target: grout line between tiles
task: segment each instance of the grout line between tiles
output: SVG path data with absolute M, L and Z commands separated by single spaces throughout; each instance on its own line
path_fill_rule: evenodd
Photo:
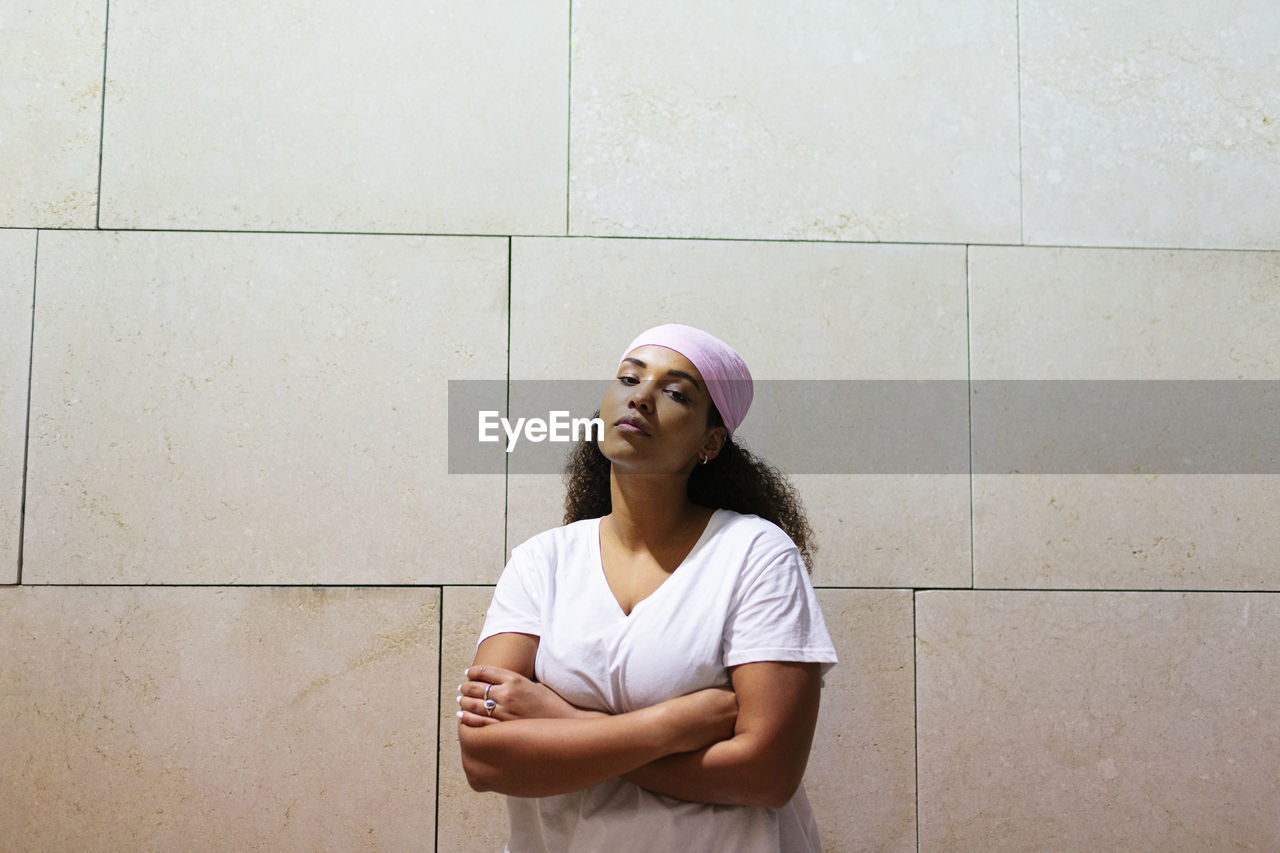
M 513 237 L 508 237 L 507 268 L 507 284 L 506 375 L 506 394 L 504 404 L 506 416 L 510 417 L 511 363 L 511 345 L 513 316 L 512 307 L 512 273 Z M 511 477 L 509 469 L 510 457 L 508 453 L 504 457 L 504 503 L 503 526 L 503 546 L 500 563 L 504 566 L 507 560 L 510 513 L 510 487 Z
M 970 589 L 976 585 L 975 557 L 974 496 L 974 479 L 972 399 L 973 395 L 972 376 L 971 305 L 970 281 L 971 277 L 971 266 L 970 247 L 965 248 L 965 296 L 966 366 L 967 390 L 966 397 L 968 432 L 969 485 Z
M 573 5 L 571 0 L 568 5 L 568 40 L 566 110 L 566 177 L 565 236 L 569 235 L 570 231 L 572 142 L 572 59 L 573 51 L 572 47 L 573 29 L 572 21 L 573 13 Z
M 1022 587 L 976 587 L 972 589 L 948 590 L 952 591 L 981 592 L 1053 593 L 1130 594 L 1210 595 L 1234 594 L 1249 595 L 1271 595 L 1280 594 L 1280 588 L 1272 589 L 1196 589 L 1188 588 L 1166 589 L 1118 588 L 1068 588 L 1058 587 L 1054 588 Z
M 23 581 L 25 522 L 28 482 L 29 448 L 30 444 L 32 388 L 34 357 L 35 309 L 38 274 L 38 262 L 40 231 L 36 229 L 33 257 L 31 301 L 31 317 L 29 335 L 28 366 L 25 425 L 24 430 L 21 487 L 19 502 L 19 515 L 16 584 L 21 585 Z
M 936 587 L 896 585 L 889 584 L 880 586 L 850 585 L 846 586 L 824 585 L 814 585 L 814 590 L 848 590 L 861 591 L 884 590 L 909 590 L 914 593 L 927 592 L 971 593 L 978 592 L 1062 593 L 1123 593 L 1127 594 L 1138 593 L 1151 594 L 1160 593 L 1181 595 L 1204 594 L 1280 594 L 1280 588 L 1268 589 L 1208 589 L 1186 588 L 1157 589 L 1145 588 L 1065 587 L 984 587 L 940 586 Z
M 1280 251 L 1280 245 L 1267 248 L 1232 247 L 1205 247 L 1166 245 L 1130 245 L 1051 243 L 1028 243 L 928 240 L 895 240 L 872 241 L 725 236 L 695 237 L 674 235 L 658 236 L 529 233 L 507 233 L 376 231 L 298 230 L 234 228 L 171 228 L 115 227 L 103 229 L 83 227 L 57 228 L 41 228 L 45 231 L 90 232 L 101 230 L 120 233 L 329 236 L 480 238 L 492 239 L 507 238 L 691 242 L 836 245 L 859 246 L 943 247 L 1120 251 L 1176 253 L 1202 252 L 1244 254 L 1275 254 Z M 31 226 L 0 226 L 0 230 L 31 230 Z
M 1017 82 L 1018 159 L 1019 217 L 1019 241 L 1025 244 L 1025 237 L 1024 178 L 1022 129 L 1023 125 L 1022 110 L 1021 38 L 1020 9 L 1020 0 L 1015 0 L 1015 26 Z
M 105 0 L 106 4 L 104 19 L 103 59 L 102 82 L 100 93 L 101 100 L 100 111 L 100 127 L 97 186 L 95 201 L 95 230 L 100 229 L 103 161 L 103 153 L 105 145 L 105 113 L 107 78 L 107 63 L 109 28 L 110 0 Z
M 443 711 L 444 682 L 443 625 L 445 614 L 445 600 L 443 587 L 439 591 L 439 603 L 437 623 L 438 634 L 437 641 L 437 678 L 436 683 L 437 697 L 436 706 L 437 730 L 435 754 L 436 759 L 434 795 L 433 799 L 435 808 L 433 850 L 439 852 L 440 800 L 440 783 L 443 721 L 440 719 Z
M 913 591 L 912 600 L 912 647 L 913 669 L 912 675 L 913 689 L 913 752 L 915 779 L 914 789 L 915 801 L 915 811 L 916 851 L 919 853 L 920 835 L 919 761 L 919 703 L 918 699 L 919 671 L 917 656 L 918 641 L 917 603 L 918 591 Z
M 26 587 L 39 587 L 53 589 L 84 588 L 107 589 L 126 589 L 149 588 L 234 590 L 239 589 L 282 589 L 286 590 L 309 589 L 325 590 L 358 589 L 492 589 L 494 583 L 291 583 L 184 583 L 38 582 L 21 584 Z M 1227 595 L 1280 595 L 1280 587 L 1263 589 L 1213 589 L 1181 588 L 1161 589 L 1139 588 L 1057 587 L 916 587 L 897 584 L 879 586 L 835 585 L 814 586 L 815 590 L 847 590 L 860 591 L 883 590 L 908 590 L 912 592 L 986 593 L 1069 594 L 1079 593 L 1100 594 Z

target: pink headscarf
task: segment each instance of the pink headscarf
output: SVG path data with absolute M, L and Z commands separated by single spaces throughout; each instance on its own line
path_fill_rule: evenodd
M 661 346 L 679 353 L 689 360 L 701 374 L 713 402 L 730 434 L 734 432 L 746 416 L 753 397 L 752 378 L 744 360 L 732 347 L 707 332 L 683 324 L 665 324 L 650 329 L 640 334 L 624 351 L 623 358 L 637 348 L 645 346 Z

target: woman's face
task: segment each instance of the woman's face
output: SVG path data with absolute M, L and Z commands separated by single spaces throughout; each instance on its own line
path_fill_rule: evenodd
M 607 388 L 601 404 L 600 416 L 606 427 L 599 445 L 601 452 L 617 469 L 651 473 L 687 473 L 706 455 L 714 456 L 719 450 L 727 431 L 722 427 L 709 427 L 708 418 L 712 403 L 700 373 L 689 360 L 676 351 L 661 346 L 642 346 L 628 353 L 619 366 L 616 378 Z

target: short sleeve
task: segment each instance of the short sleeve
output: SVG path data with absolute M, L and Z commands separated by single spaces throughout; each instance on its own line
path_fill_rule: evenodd
M 512 632 L 541 636 L 543 632 L 542 622 L 543 582 L 537 571 L 537 565 L 525 548 L 517 548 L 501 574 L 488 610 L 479 642 L 495 634 Z
M 741 585 L 725 624 L 724 642 L 726 666 L 765 661 L 822 663 L 824 675 L 838 660 L 816 597 L 798 550 L 788 542 L 789 548 L 769 549 L 771 553 L 745 568 Z

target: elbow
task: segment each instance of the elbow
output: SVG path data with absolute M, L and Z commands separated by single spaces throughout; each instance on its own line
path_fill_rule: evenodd
M 771 809 L 780 809 L 785 807 L 793 798 L 799 787 L 799 783 L 793 784 L 783 784 L 775 780 L 764 783 L 753 792 L 753 805 Z
M 777 810 L 784 808 L 790 800 L 790 797 L 768 796 L 763 796 L 754 804 L 767 809 Z
M 741 741 L 742 751 L 738 753 L 736 761 L 732 761 L 724 768 L 731 771 L 728 783 L 732 789 L 724 802 L 731 804 L 777 809 L 785 807 L 793 798 L 801 785 L 807 764 L 807 753 L 798 759 L 788 751 L 758 748 L 757 744 L 748 742 L 748 738 L 734 739 Z
M 494 790 L 493 782 L 484 771 L 483 766 L 467 760 L 464 755 L 463 764 L 464 774 L 471 789 L 477 792 L 488 792 Z
M 479 792 L 487 792 L 495 790 L 496 780 L 492 766 L 477 757 L 478 745 L 472 742 L 471 731 L 463 726 L 459 726 L 459 736 L 462 768 L 467 781 L 472 790 Z
M 747 801 L 743 804 L 773 809 L 780 809 L 786 806 L 793 798 L 801 785 L 804 768 L 781 768 L 774 764 L 768 764 L 754 768 L 749 777 L 751 781 L 744 794 Z

